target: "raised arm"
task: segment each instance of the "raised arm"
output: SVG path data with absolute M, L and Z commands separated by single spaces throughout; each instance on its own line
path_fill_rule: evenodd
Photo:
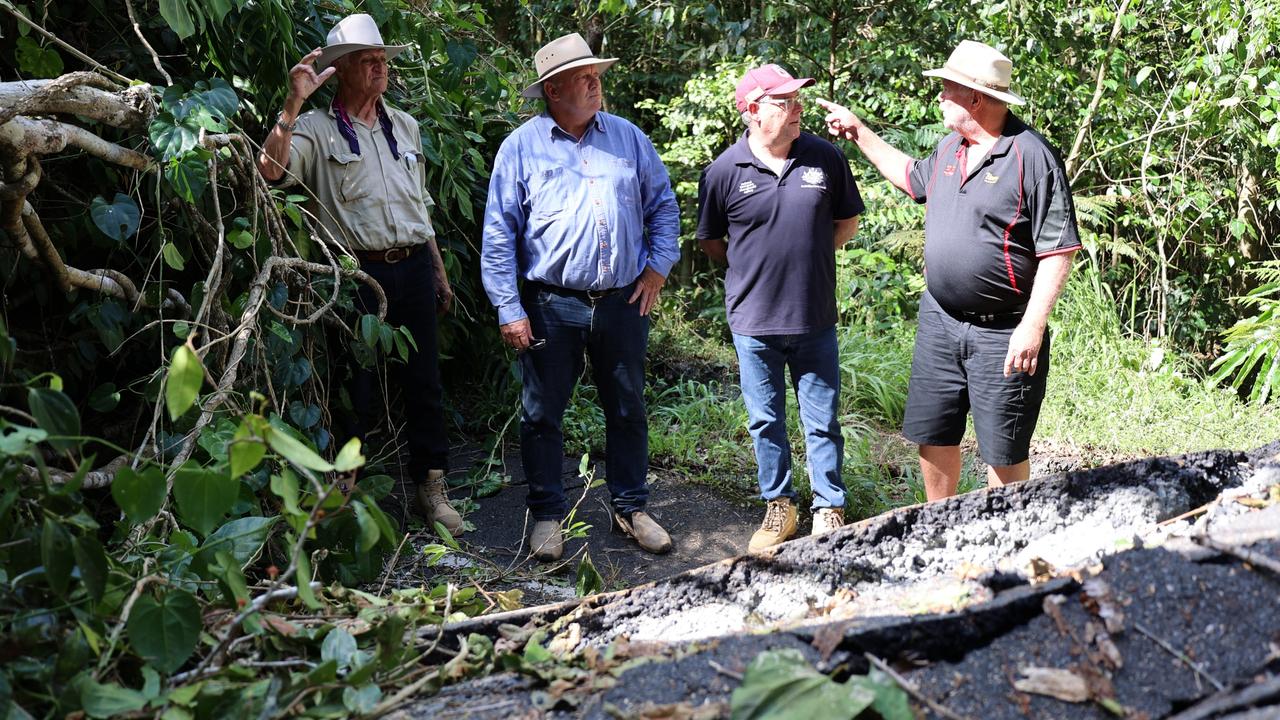
M 816 99 L 817 103 L 829 112 L 825 119 L 830 134 L 853 141 L 884 177 L 894 185 L 905 192 L 910 192 L 907 175 L 907 169 L 913 158 L 890 145 L 872 131 L 853 113 L 845 107 L 824 99 Z
M 285 126 L 294 125 L 307 98 L 337 71 L 332 65 L 318 74 L 313 65 L 323 51 L 317 47 L 290 70 L 290 88 L 283 111 L 264 142 L 262 151 L 258 158 L 258 168 L 263 177 L 272 182 L 280 180 L 289 164 L 290 142 L 293 131 Z

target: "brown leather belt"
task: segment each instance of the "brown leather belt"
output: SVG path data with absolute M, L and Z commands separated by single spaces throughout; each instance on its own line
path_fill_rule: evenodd
M 395 247 L 379 251 L 353 250 L 352 254 L 362 262 L 394 264 L 403 261 L 419 250 L 423 245 Z

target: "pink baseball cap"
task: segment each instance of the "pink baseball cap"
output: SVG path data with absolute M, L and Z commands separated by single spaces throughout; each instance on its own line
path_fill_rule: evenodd
M 777 64 L 768 64 L 749 70 L 738 83 L 736 89 L 736 106 L 739 112 L 746 111 L 748 103 L 755 101 L 764 95 L 787 94 L 811 85 L 816 81 L 812 78 L 796 78 Z

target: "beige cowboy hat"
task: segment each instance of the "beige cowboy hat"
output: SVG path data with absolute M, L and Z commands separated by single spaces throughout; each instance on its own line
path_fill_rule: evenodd
M 597 66 L 602 73 L 617 62 L 618 58 L 596 58 L 587 43 L 579 33 L 572 33 L 558 38 L 543 46 L 535 55 L 535 68 L 538 74 L 538 79 L 522 91 L 521 96 L 528 98 L 543 98 L 542 83 L 557 74 L 572 69 L 589 65 Z
M 947 79 L 1013 105 L 1025 105 L 1024 99 L 1010 91 L 1012 64 L 1010 59 L 991 46 L 979 42 L 964 40 L 954 49 L 943 68 L 924 71 L 922 75 Z
M 350 53 L 368 49 L 384 49 L 388 61 L 407 49 L 410 45 L 385 45 L 379 30 L 373 18 L 367 14 L 353 14 L 342 19 L 327 34 L 327 43 L 316 62 L 317 69 L 322 70 L 337 59 Z

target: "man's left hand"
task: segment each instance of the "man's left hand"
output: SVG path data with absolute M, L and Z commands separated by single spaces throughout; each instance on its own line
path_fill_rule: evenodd
M 666 278 L 650 267 L 646 267 L 637 280 L 635 290 L 627 303 L 635 303 L 639 298 L 640 302 L 640 312 L 641 316 L 647 316 L 657 301 Z
M 1017 372 L 1024 372 L 1031 376 L 1037 372 L 1038 357 L 1045 330 L 1032 323 L 1023 322 L 1016 327 L 1010 338 L 1003 373 L 1005 377 Z
M 442 277 L 438 277 L 436 295 L 437 314 L 441 316 L 446 314 L 450 311 L 454 297 L 454 293 L 447 279 Z

